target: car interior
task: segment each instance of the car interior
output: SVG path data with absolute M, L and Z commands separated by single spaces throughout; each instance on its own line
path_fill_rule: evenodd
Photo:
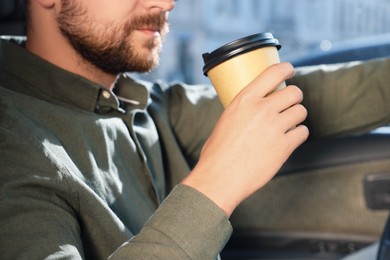
M 15 35 L 22 36 L 26 34 L 26 24 L 25 20 L 26 20 L 24 4 L 24 0 L 3 0 L 0 4 L 0 35 Z
M 390 132 L 386 126 L 371 132 L 352 136 L 334 137 L 308 141 L 296 150 L 271 182 L 248 199 L 236 209 L 231 218 L 234 231 L 230 240 L 221 254 L 222 259 L 339 259 L 375 243 L 380 242 L 377 260 L 390 259 L 390 225 L 386 226 L 390 204 Z M 26 31 L 23 0 L 0 0 L 0 35 L 25 35 Z

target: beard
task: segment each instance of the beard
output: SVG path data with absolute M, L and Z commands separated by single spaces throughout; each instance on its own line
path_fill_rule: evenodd
M 103 71 L 110 74 L 116 74 L 124 72 L 137 72 L 142 73 L 149 72 L 158 65 L 160 52 L 162 47 L 162 38 L 168 33 L 168 24 L 166 18 L 165 13 L 161 13 L 135 17 L 121 24 L 118 24 L 113 22 L 104 24 L 94 22 L 92 18 L 88 15 L 86 8 L 76 4 L 73 0 L 62 0 L 62 8 L 58 18 L 59 27 L 62 33 L 83 59 Z M 144 42 L 142 46 L 135 47 L 133 31 L 140 28 L 158 28 L 160 37 L 154 37 Z

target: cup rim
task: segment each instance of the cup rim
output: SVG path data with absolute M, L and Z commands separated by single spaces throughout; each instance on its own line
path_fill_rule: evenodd
M 241 38 L 237 39 L 226 44 L 216 49 L 210 53 L 203 53 L 202 55 L 204 63 L 203 72 L 206 77 L 209 70 L 223 62 L 228 60 L 238 55 L 243 54 L 262 47 L 275 46 L 278 51 L 281 47 L 278 40 L 274 38 L 273 33 L 267 32 L 260 33 L 251 35 Z

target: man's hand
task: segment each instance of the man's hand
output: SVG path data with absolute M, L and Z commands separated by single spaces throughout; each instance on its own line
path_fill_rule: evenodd
M 302 93 L 296 86 L 289 86 L 276 92 L 272 92 L 280 83 L 293 76 L 294 70 L 290 64 L 282 63 L 271 66 L 239 93 L 225 110 L 218 122 L 213 132 L 204 147 L 197 165 L 188 177 L 184 180 L 183 184 L 193 187 L 211 199 L 230 216 L 234 209 L 246 198 L 270 181 L 294 150 L 308 138 L 308 130 L 305 126 L 299 125 L 306 117 L 308 111 L 300 104 L 303 98 Z

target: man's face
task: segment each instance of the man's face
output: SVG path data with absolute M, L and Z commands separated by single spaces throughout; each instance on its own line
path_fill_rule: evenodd
M 62 0 L 62 8 L 58 18 L 58 23 L 61 31 L 80 55 L 86 60 L 105 72 L 112 74 L 117 74 L 123 72 L 147 72 L 154 68 L 159 62 L 159 55 L 161 51 L 162 40 L 168 31 L 167 12 L 157 12 L 139 15 L 133 7 L 128 9 L 133 13 L 124 15 L 118 15 L 118 19 L 103 18 L 104 12 L 98 13 L 95 9 L 92 11 L 86 6 L 85 1 L 75 0 Z M 115 1 L 105 1 L 109 3 L 115 4 Z

